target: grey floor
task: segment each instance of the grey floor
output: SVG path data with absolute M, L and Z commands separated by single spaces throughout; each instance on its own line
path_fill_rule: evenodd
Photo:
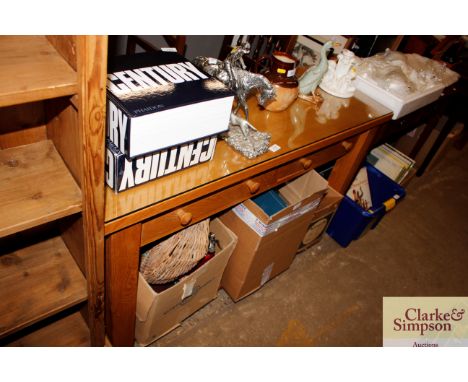
M 382 296 L 468 296 L 468 146 L 462 151 L 451 149 L 439 165 L 419 178 L 414 178 L 408 187 L 406 199 L 384 218 L 377 228 L 344 249 L 327 236 L 314 248 L 297 256 L 290 269 L 269 282 L 261 290 L 235 304 L 222 289 L 219 293 L 218 298 L 184 321 L 183 325 L 156 342 L 152 346 L 382 346 Z

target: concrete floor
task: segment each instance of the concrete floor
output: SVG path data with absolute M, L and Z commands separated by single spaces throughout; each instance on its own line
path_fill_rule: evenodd
M 468 296 L 468 146 L 462 151 L 451 149 L 439 165 L 419 178 L 414 178 L 408 187 L 406 199 L 382 220 L 378 227 L 344 249 L 327 236 L 311 250 L 297 256 L 290 269 L 269 282 L 261 290 L 234 304 L 227 294 L 221 290 L 217 299 L 190 317 L 178 328 L 153 344 L 153 346 L 382 346 L 382 296 Z

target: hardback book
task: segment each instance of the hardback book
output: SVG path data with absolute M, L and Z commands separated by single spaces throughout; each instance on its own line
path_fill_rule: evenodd
M 121 192 L 134 187 L 198 164 L 210 161 L 213 158 L 217 141 L 217 135 L 204 138 L 180 145 L 158 151 L 147 155 L 132 159 L 127 158 L 112 141 L 106 139 L 106 154 L 105 177 L 107 185 L 117 193 Z
M 222 83 L 196 67 L 184 57 L 174 52 L 160 51 L 116 57 L 109 63 L 107 81 L 107 137 L 129 159 L 227 131 L 234 97 L 234 93 Z
M 360 206 L 365 210 L 371 209 L 372 205 L 371 191 L 370 190 L 369 181 L 366 167 L 362 167 L 359 171 L 349 189 L 348 190 L 346 195 Z

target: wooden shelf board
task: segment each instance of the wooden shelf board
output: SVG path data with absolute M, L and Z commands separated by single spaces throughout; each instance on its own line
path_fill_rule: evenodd
M 76 94 L 78 88 L 77 83 L 77 74 L 50 44 L 44 36 L 0 36 L 0 107 Z
M 12 333 L 82 302 L 87 299 L 87 286 L 86 281 L 60 236 L 56 236 L 46 240 L 0 255 L 0 299 L 1 303 L 0 316 L 0 338 Z
M 83 318 L 79 312 L 76 312 L 72 314 L 24 336 L 9 343 L 7 346 L 14 347 L 81 347 L 90 346 L 90 335 L 89 330 Z
M 82 208 L 82 199 L 80 190 L 51 141 L 42 141 L 32 144 L 6 149 L 0 151 L 0 238 L 42 224 L 79 212 Z

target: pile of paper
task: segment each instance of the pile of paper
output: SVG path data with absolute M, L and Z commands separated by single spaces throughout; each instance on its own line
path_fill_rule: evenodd
M 367 157 L 367 162 L 372 165 L 384 174 L 399 184 L 403 181 L 413 167 L 414 167 L 415 161 L 388 144 L 384 144 L 370 151 Z

